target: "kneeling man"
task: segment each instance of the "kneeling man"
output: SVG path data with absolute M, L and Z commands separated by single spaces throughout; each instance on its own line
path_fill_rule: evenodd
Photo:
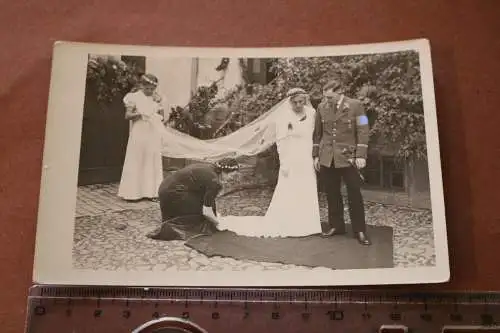
M 186 240 L 195 236 L 211 234 L 217 231 L 217 214 L 215 202 L 217 196 L 223 188 L 223 184 L 229 181 L 236 173 L 239 168 L 238 162 L 228 157 L 213 164 L 192 164 L 176 172 L 164 179 L 159 188 L 159 198 L 162 220 L 162 226 L 148 237 L 157 240 Z

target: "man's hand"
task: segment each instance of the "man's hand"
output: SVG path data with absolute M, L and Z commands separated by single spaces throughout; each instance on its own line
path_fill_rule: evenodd
M 138 113 L 136 108 L 132 106 L 133 107 L 127 107 L 125 114 L 125 119 L 128 120 L 136 120 L 142 117 L 142 116 L 139 112 Z
M 217 226 L 219 225 L 219 222 L 213 211 L 213 208 L 211 207 L 203 206 L 203 215 L 209 219 Z
M 319 158 L 317 157 L 315 157 L 313 161 L 313 163 L 315 170 L 319 172 L 320 171 L 320 167 Z
M 358 169 L 361 169 L 365 167 L 366 165 L 366 159 L 362 158 L 357 158 L 355 159 L 350 159 L 349 162 Z

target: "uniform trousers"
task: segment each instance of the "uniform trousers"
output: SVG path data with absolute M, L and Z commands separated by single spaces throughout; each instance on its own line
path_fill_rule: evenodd
M 361 192 L 361 180 L 357 170 L 353 166 L 347 167 L 335 168 L 332 163 L 331 167 L 321 166 L 320 174 L 323 190 L 326 192 L 328 205 L 328 221 L 331 228 L 335 228 L 340 232 L 345 232 L 344 206 L 343 199 L 341 192 L 342 179 L 346 185 L 348 200 L 348 208 L 353 232 L 366 232 L 366 227 L 364 205 L 363 198 Z

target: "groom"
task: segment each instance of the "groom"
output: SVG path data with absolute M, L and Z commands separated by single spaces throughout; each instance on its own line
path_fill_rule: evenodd
M 347 189 L 350 217 L 355 238 L 363 245 L 372 245 L 366 232 L 366 225 L 363 199 L 361 193 L 362 178 L 359 169 L 365 168 L 369 135 L 369 124 L 362 105 L 360 101 L 346 97 L 341 90 L 341 82 L 333 80 L 326 84 L 323 88 L 323 101 L 319 104 L 316 118 L 313 153 L 315 170 L 320 173 L 320 177 L 326 190 L 328 206 L 328 217 L 330 228 L 323 236 L 346 234 L 345 225 L 343 199 L 341 193 L 341 182 L 343 179 Z

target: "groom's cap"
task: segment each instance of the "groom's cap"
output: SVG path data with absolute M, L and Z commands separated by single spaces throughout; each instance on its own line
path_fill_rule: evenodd
M 341 87 L 341 83 L 339 80 L 335 79 L 330 79 L 323 87 L 323 91 L 330 90 L 336 91 L 337 90 Z

